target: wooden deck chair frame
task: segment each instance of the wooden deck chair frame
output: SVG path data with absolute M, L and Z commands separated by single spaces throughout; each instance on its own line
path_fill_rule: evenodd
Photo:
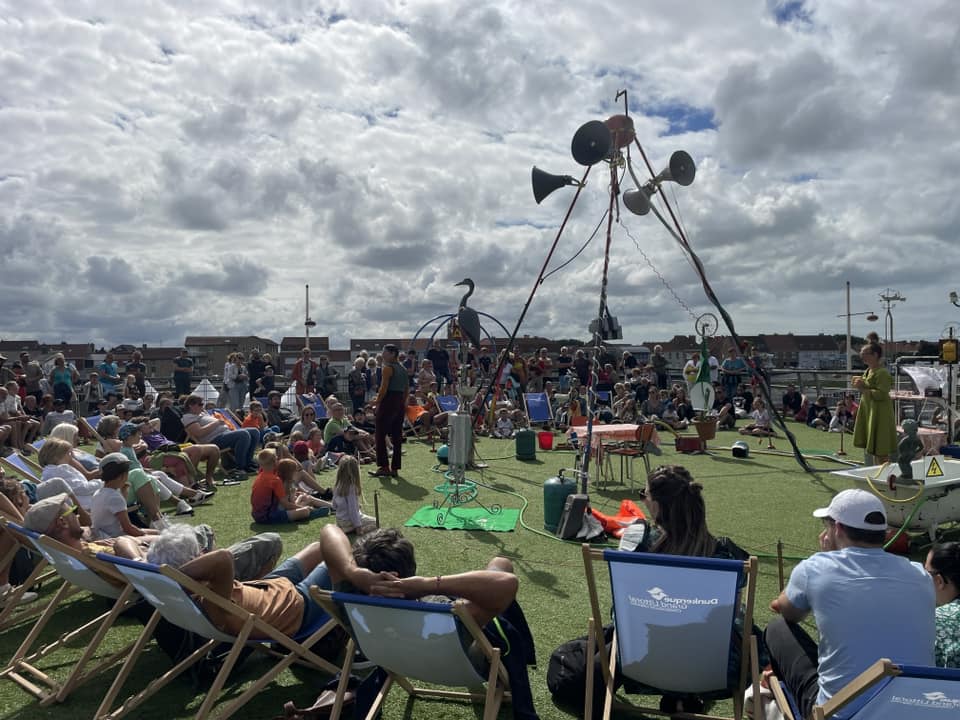
M 0 457 L 0 463 L 5 469 L 13 472 L 25 479 L 36 484 L 40 483 L 42 470 L 37 464 L 21 454 L 17 450 L 6 457 Z
M 596 549 L 585 543 L 582 548 L 591 614 L 588 626 L 587 658 L 594 657 L 594 652 L 599 651 L 605 691 L 603 718 L 609 718 L 614 707 L 630 712 L 663 716 L 661 710 L 619 702 L 614 698 L 613 685 L 621 644 L 616 631 L 609 649 L 604 639 L 602 615 L 594 569 L 594 563 L 624 562 L 677 569 L 736 572 L 738 579 L 745 578 L 745 584 L 737 590 L 736 608 L 743 608 L 743 636 L 741 644 L 741 665 L 738 686 L 732 690 L 735 720 L 743 718 L 743 698 L 746 687 L 756 676 L 751 645 L 758 559 L 752 556 L 746 561 L 737 561 Z M 587 670 L 584 717 L 591 720 L 593 705 L 594 663 L 587 663 Z M 648 601 L 647 594 L 656 602 L 660 602 L 653 593 L 661 590 L 658 586 L 653 588 L 634 588 L 638 604 Z M 716 716 L 692 713 L 675 714 L 680 717 L 722 720 Z M 760 717 L 760 698 L 757 692 L 754 702 L 755 717 Z M 683 668 L 677 668 L 677 674 L 683 674 Z M 731 637 L 734 624 L 730 622 Z M 723 673 L 728 664 L 723 662 Z M 619 590 L 613 587 L 611 595 Z
M 210 650 L 221 643 L 229 643 L 231 647 L 196 716 L 196 720 L 208 717 L 243 649 L 247 644 L 281 659 L 218 714 L 221 719 L 229 718 L 294 662 L 298 662 L 333 675 L 340 672 L 340 668 L 312 652 L 311 648 L 337 625 L 331 618 L 299 641 L 270 626 L 257 616 L 245 610 L 174 568 L 165 565 L 160 566 L 98 554 L 97 558 L 115 566 L 144 598 L 154 604 L 155 610 L 94 716 L 96 720 L 106 719 L 115 720 L 126 715 L 149 699 L 178 676 L 204 658 Z M 128 698 L 114 710 L 110 709 L 162 617 L 174 624 L 197 633 L 207 639 L 200 647 L 158 678 L 154 679 L 140 692 Z M 212 603 L 243 622 L 241 631 L 235 636 L 215 628 L 193 597 Z M 164 593 L 166 601 L 161 603 L 156 593 Z M 270 644 L 280 646 L 281 652 L 271 649 Z
M 403 432 L 405 437 L 411 438 L 418 440 L 428 440 L 433 441 L 433 433 L 425 430 L 422 425 L 419 426 L 411 422 L 404 412 L 403 425 Z
M 46 606 L 39 600 L 29 605 L 23 606 L 19 605 L 19 600 L 33 585 L 57 577 L 56 573 L 48 568 L 46 560 L 40 555 L 40 559 L 26 579 L 8 595 L 6 604 L 0 610 L 0 631 L 41 615 Z M 0 516 L 0 532 L 7 532 L 15 541 L 8 554 L 0 559 L 0 564 L 5 566 L 13 562 L 14 557 L 21 548 L 39 554 L 30 537 L 31 532 L 4 517 Z
M 103 438 L 99 433 L 96 428 L 99 423 L 99 419 L 103 417 L 99 415 L 91 417 L 99 418 L 96 423 L 92 423 L 90 418 L 79 416 L 77 418 L 77 425 L 88 435 L 93 438 L 98 442 L 102 442 Z
M 543 424 L 547 427 L 552 427 L 554 419 L 552 407 L 544 391 L 539 393 L 524 393 L 523 398 L 526 415 L 531 426 L 534 424 Z M 536 418 L 532 412 L 531 407 L 535 410 L 546 410 L 546 418 L 541 411 Z
M 450 605 L 407 600 L 398 600 L 326 591 L 314 586 L 310 590 L 313 597 L 347 632 L 350 637 L 331 720 L 338 720 L 342 707 L 355 649 L 359 648 L 369 660 L 379 665 L 388 675 L 365 719 L 375 718 L 394 683 L 400 685 L 411 698 L 428 697 L 483 702 L 483 720 L 495 720 L 502 702 L 511 700 L 506 670 L 500 660 L 500 650 L 491 644 L 462 601 Z M 389 609 L 397 613 L 428 612 L 450 615 L 466 630 L 490 666 L 485 676 L 473 667 L 478 686 L 486 685 L 483 692 L 446 690 L 414 686 L 402 668 L 390 668 L 391 661 L 385 661 L 376 647 L 365 646 L 357 640 L 345 604 Z M 428 678 L 417 678 L 433 684 L 442 684 Z M 463 649 L 465 662 L 471 662 Z M 412 647 L 403 645 L 412 652 Z
M 866 704 L 862 706 L 851 716 L 851 720 L 866 720 L 878 717 L 882 720 L 893 718 L 955 718 L 960 707 L 960 670 L 899 664 L 884 658 L 877 661 L 833 695 L 825 704 L 814 706 L 811 716 L 813 720 L 828 720 L 865 694 L 871 695 Z M 952 685 L 954 689 L 948 693 L 938 689 L 919 687 L 897 690 L 895 707 L 886 706 L 876 707 L 873 702 L 880 701 L 887 686 L 898 682 L 899 677 L 899 682 L 916 681 L 925 685 L 922 681 L 936 681 Z M 769 682 L 778 708 L 787 720 L 801 720 L 795 713 L 795 704 L 772 675 Z M 915 709 L 914 714 L 910 712 L 911 703 Z
M 0 677 L 9 679 L 38 699 L 41 706 L 64 701 L 77 686 L 124 659 L 136 643 L 131 643 L 89 667 L 91 661 L 109 631 L 123 612 L 139 599 L 130 584 L 112 567 L 46 536 L 30 534 L 30 531 L 8 523 L 6 528 L 32 542 L 48 563 L 57 570 L 64 582 L 52 598 L 15 653 L 0 671 Z M 32 651 L 40 636 L 64 600 L 82 591 L 113 600 L 111 609 L 63 634 L 53 642 Z M 35 666 L 37 662 L 77 639 L 91 632 L 95 633 L 86 644 L 81 657 L 75 661 L 67 678 L 60 682 Z M 118 581 L 120 586 L 111 585 L 105 577 Z

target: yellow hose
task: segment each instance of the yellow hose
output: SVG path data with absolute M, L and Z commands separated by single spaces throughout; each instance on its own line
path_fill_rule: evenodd
M 882 465 L 876 476 L 872 477 L 868 474 L 866 478 L 872 490 L 880 497 L 889 502 L 897 504 L 905 504 L 913 502 L 922 495 L 925 489 L 922 482 L 920 488 L 915 495 L 907 499 L 899 499 L 888 496 L 879 490 L 873 481 L 879 478 L 891 463 L 889 461 Z

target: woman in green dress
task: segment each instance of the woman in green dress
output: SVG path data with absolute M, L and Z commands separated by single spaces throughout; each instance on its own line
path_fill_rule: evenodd
M 883 463 L 888 462 L 896 447 L 897 439 L 896 422 L 893 404 L 889 394 L 893 384 L 892 375 L 881 365 L 882 349 L 878 343 L 870 342 L 861 349 L 860 356 L 868 368 L 861 377 L 854 377 L 852 383 L 861 393 L 860 406 L 857 414 L 854 431 L 854 445 L 865 450 L 868 455 L 873 456 L 874 462 Z

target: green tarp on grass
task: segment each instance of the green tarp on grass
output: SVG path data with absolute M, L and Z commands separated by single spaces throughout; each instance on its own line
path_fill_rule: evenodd
M 494 532 L 510 532 L 514 530 L 519 518 L 520 511 L 516 509 L 503 509 L 499 514 L 492 514 L 483 508 L 447 507 L 440 509 L 430 506 L 422 506 L 404 525 L 408 527 L 424 527 L 454 530 L 482 530 Z M 437 520 L 442 512 L 443 518 L 442 524 Z

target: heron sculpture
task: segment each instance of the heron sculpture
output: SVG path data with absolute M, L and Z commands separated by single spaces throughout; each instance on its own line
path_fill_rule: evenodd
M 481 327 L 477 311 L 467 305 L 467 302 L 473 293 L 475 288 L 474 282 L 468 277 L 455 285 L 469 288 L 460 301 L 457 317 L 457 323 L 461 331 L 474 347 L 479 348 L 481 339 Z

